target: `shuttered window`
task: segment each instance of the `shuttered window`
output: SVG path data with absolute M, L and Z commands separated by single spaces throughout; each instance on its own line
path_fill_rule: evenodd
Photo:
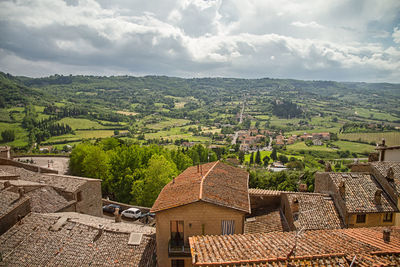
M 235 230 L 235 221 L 233 220 L 223 220 L 221 221 L 222 235 L 229 235 L 234 234 Z

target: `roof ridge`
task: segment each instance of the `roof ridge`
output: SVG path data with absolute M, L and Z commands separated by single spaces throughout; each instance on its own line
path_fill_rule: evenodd
M 202 178 L 201 180 L 200 187 L 199 198 L 201 201 L 203 194 L 203 184 L 205 179 L 208 175 L 219 162 L 219 159 L 207 172 Z

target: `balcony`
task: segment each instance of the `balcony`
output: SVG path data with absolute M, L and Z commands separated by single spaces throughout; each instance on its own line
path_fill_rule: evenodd
M 170 240 L 168 246 L 168 251 L 169 257 L 191 257 L 191 254 L 189 245 L 185 244 L 183 244 L 183 241 L 178 243 L 172 240 Z

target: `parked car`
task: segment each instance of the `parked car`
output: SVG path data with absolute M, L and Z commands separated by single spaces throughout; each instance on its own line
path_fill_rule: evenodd
M 103 206 L 103 212 L 112 213 L 114 213 L 117 208 L 119 208 L 119 213 L 122 213 L 122 210 L 120 206 L 115 204 L 110 204 Z
M 155 213 L 149 212 L 145 213 L 144 213 L 140 216 L 141 218 L 149 216 L 149 217 L 154 218 L 155 217 Z
M 130 209 L 125 210 L 122 212 L 122 216 L 133 219 L 138 219 L 142 214 L 140 210 L 136 208 L 128 208 Z

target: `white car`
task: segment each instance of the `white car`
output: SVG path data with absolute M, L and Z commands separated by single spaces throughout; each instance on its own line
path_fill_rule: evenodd
M 135 208 L 131 208 L 127 209 L 122 212 L 122 216 L 133 219 L 138 219 L 141 215 L 141 211 L 139 209 Z

